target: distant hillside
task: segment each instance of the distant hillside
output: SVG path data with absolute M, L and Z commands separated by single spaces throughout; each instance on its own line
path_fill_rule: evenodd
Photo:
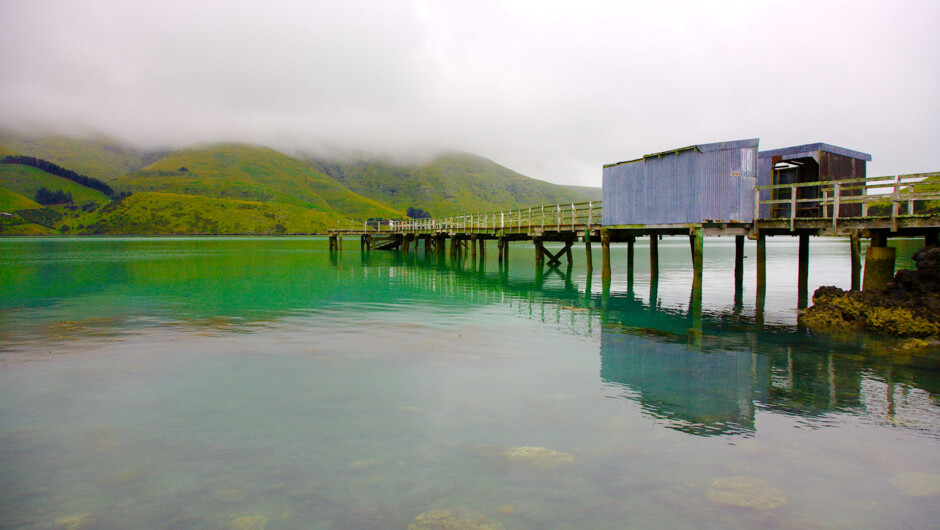
M 107 204 L 111 199 L 98 191 L 78 184 L 70 180 L 50 174 L 32 167 L 15 164 L 0 164 L 0 187 L 33 200 L 39 188 L 44 187 L 52 191 L 61 190 L 66 193 L 71 193 L 73 202 L 78 205 L 88 202 L 94 202 L 98 204 Z
M 602 201 L 603 192 L 602 188 L 598 187 L 575 186 L 571 185 L 564 185 L 563 187 L 584 196 L 591 201 Z
M 372 217 L 394 218 L 403 217 L 404 213 L 354 193 L 310 164 L 265 147 L 230 144 L 223 144 L 175 151 L 146 166 L 110 183 L 116 190 L 134 193 L 152 191 L 269 203 L 280 203 L 328 212 L 335 217 L 340 215 L 360 219 Z
M 212 198 L 188 195 L 143 192 L 131 196 L 90 213 L 77 212 L 67 213 L 65 219 L 56 226 L 62 232 L 84 234 L 122 234 L 131 235 L 166 234 L 279 234 L 324 232 L 330 228 L 340 227 L 340 219 L 328 213 L 297 206 Z
M 438 216 L 587 201 L 590 188 L 569 189 L 529 178 L 479 156 L 449 152 L 424 163 L 406 165 L 375 158 L 350 163 L 296 158 L 265 147 L 234 144 L 199 146 L 157 155 L 148 154 L 106 139 L 86 139 L 57 136 L 30 138 L 0 130 L 0 157 L 19 155 L 43 159 L 79 174 L 102 180 L 117 193 L 133 193 L 131 197 L 112 202 L 112 198 L 76 183 L 21 164 L 0 164 L 0 206 L 17 214 L 0 220 L 0 233 L 68 233 L 163 234 L 246 233 L 255 234 L 320 232 L 369 218 L 401 219 L 410 206 Z M 33 201 L 40 187 L 71 194 L 75 204 L 40 207 Z
M 28 196 L 0 187 L 0 211 L 9 213 L 25 209 L 36 209 L 43 207 Z
M 146 165 L 155 155 L 147 154 L 106 139 L 90 139 L 60 136 L 30 137 L 13 133 L 0 131 L 0 151 L 4 148 L 18 154 L 40 158 L 52 162 L 81 174 L 107 182 Z
M 487 211 L 495 211 L 532 206 L 587 201 L 587 197 L 568 189 L 524 176 L 482 157 L 461 153 L 449 153 L 438 157 L 427 163 L 411 166 L 403 166 L 380 160 L 368 160 L 352 163 L 334 163 L 320 159 L 317 164 L 351 190 L 370 198 L 390 204 L 398 209 L 406 210 L 410 205 L 438 216 Z

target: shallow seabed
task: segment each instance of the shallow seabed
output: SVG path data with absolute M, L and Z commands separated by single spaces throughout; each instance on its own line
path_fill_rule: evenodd
M 748 243 L 744 285 L 736 291 L 733 276 L 733 239 L 706 239 L 701 315 L 696 309 L 687 239 L 667 238 L 660 243 L 660 279 L 650 284 L 646 246 L 637 244 L 634 278 L 626 277 L 626 248 L 613 247 L 613 281 L 601 282 L 599 247 L 589 276 L 579 247 L 572 268 L 535 270 L 531 244 L 513 243 L 508 266 L 500 268 L 492 241 L 484 261 L 384 252 L 363 253 L 347 238 L 345 252 L 330 254 L 323 238 L 13 238 L 0 241 L 0 528 L 391 528 L 460 522 L 482 528 L 835 528 L 936 527 L 940 511 L 940 355 L 886 339 L 814 335 L 796 326 L 796 240 L 775 237 L 768 242 L 768 286 L 762 309 L 756 301 L 753 242 Z M 813 239 L 809 291 L 820 285 L 850 286 L 848 241 Z M 922 242 L 897 242 L 902 267 Z

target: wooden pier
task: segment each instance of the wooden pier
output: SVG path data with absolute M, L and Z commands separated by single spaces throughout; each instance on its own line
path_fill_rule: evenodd
M 800 308 L 805 307 L 810 237 L 815 236 L 846 236 L 850 237 L 852 254 L 851 276 L 853 289 L 883 287 L 893 276 L 895 258 L 893 248 L 887 246 L 888 239 L 895 237 L 924 237 L 925 246 L 940 243 L 940 191 L 920 192 L 915 185 L 927 175 L 912 175 L 764 186 L 754 187 L 754 212 L 759 215 L 751 222 L 726 222 L 719 220 L 696 223 L 656 225 L 602 225 L 602 202 L 589 202 L 546 206 L 418 220 L 389 221 L 385 224 L 330 230 L 330 251 L 343 250 L 343 238 L 359 237 L 361 250 L 394 250 L 417 252 L 422 241 L 425 254 L 456 255 L 469 251 L 472 258 L 485 257 L 487 241 L 496 240 L 497 260 L 501 264 L 507 261 L 511 242 L 530 241 L 535 245 L 535 265 L 559 266 L 563 258 L 572 263 L 571 247 L 579 241 L 584 242 L 587 268 L 593 270 L 592 244 L 599 241 L 602 252 L 602 279 L 611 278 L 610 247 L 611 243 L 627 243 L 627 273 L 632 277 L 634 261 L 633 247 L 638 238 L 649 237 L 650 274 L 655 278 L 659 271 L 658 241 L 664 235 L 689 237 L 693 270 L 693 288 L 701 287 L 704 237 L 709 236 L 735 236 L 735 281 L 738 286 L 742 282 L 745 237 L 756 241 L 758 298 L 766 285 L 766 236 L 799 236 L 799 260 Z M 870 245 L 865 258 L 865 273 L 863 277 L 860 239 L 870 239 Z M 564 246 L 555 253 L 545 247 L 545 242 L 561 242 Z

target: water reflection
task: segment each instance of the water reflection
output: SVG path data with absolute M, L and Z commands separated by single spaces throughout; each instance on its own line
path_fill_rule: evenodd
M 0 526 L 47 527 L 91 513 L 101 528 L 180 526 L 228 527 L 251 523 L 306 528 L 313 519 L 330 528 L 405 528 L 422 512 L 468 506 L 509 528 L 658 527 L 866 526 L 930 526 L 935 500 L 894 491 L 915 470 L 936 474 L 940 385 L 935 355 L 869 339 L 817 337 L 792 325 L 755 325 L 749 283 L 726 304 L 715 303 L 716 290 L 733 290 L 706 266 L 702 289 L 692 289 L 692 276 L 665 265 L 648 285 L 643 270 L 606 281 L 576 263 L 538 269 L 522 245 L 503 263 L 467 252 L 394 252 L 328 251 L 326 242 L 313 239 L 212 239 L 189 240 L 42 240 L 41 244 L 0 242 L 0 384 Z M 786 493 L 789 505 L 770 511 L 730 508 L 707 497 L 712 484 L 743 475 Z M 520 468 L 502 457 L 513 448 L 556 451 L 572 458 L 555 470 Z M 52 286 L 32 285 L 43 260 L 66 282 Z M 767 314 L 781 314 L 779 290 L 771 283 Z
M 766 357 L 755 356 L 749 351 L 719 351 L 709 352 L 695 351 L 685 344 L 657 339 L 654 333 L 640 335 L 606 327 L 602 331 L 600 377 L 606 382 L 622 386 L 624 391 L 621 395 L 625 398 L 638 401 L 646 413 L 663 421 L 672 428 L 695 435 L 739 434 L 754 432 L 755 401 L 765 398 L 767 392 L 766 380 L 754 376 L 759 372 L 766 372 Z
M 661 308 L 658 279 L 650 281 L 648 299 L 638 294 L 628 276 L 625 292 L 612 291 L 610 281 L 602 281 L 600 292 L 594 292 L 592 276 L 583 277 L 583 287 L 576 283 L 573 266 L 535 267 L 531 278 L 516 271 L 510 281 L 508 266 L 489 276 L 485 270 L 485 261 L 425 261 L 418 258 L 406 260 L 412 287 L 484 304 L 507 300 L 519 308 L 518 313 L 558 324 L 569 323 L 571 333 L 599 332 L 602 381 L 621 389 L 617 396 L 639 403 L 648 416 L 676 430 L 696 435 L 751 435 L 756 431 L 755 418 L 757 409 L 802 417 L 811 425 L 824 426 L 830 423 L 829 413 L 845 412 L 893 427 L 913 428 L 940 438 L 940 409 L 933 403 L 940 390 L 940 352 L 933 350 L 906 351 L 897 341 L 867 337 L 821 337 L 794 326 L 765 326 L 760 324 L 765 289 L 758 289 L 758 308 L 753 318 L 742 313 L 740 280 L 735 280 L 735 305 L 728 311 L 705 310 L 701 285 L 693 282 L 686 311 Z M 920 389 L 927 399 L 897 399 Z M 931 420 L 897 422 L 897 418 L 899 414 Z

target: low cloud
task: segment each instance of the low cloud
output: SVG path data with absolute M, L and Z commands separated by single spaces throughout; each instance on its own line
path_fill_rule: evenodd
M 763 149 L 823 141 L 873 154 L 871 174 L 940 170 L 932 148 L 938 141 L 940 38 L 933 27 L 940 16 L 937 2 L 757 2 L 565 3 L 513 1 L 447 2 L 422 1 L 270 2 L 173 1 L 140 5 L 116 0 L 85 1 L 7 0 L 0 7 L 4 28 L 0 35 L 0 126 L 102 134 L 143 147 L 176 147 L 198 142 L 241 141 L 312 153 L 366 151 L 396 155 L 453 148 L 480 154 L 527 175 L 553 182 L 600 186 L 601 165 L 687 144 L 760 136 Z

